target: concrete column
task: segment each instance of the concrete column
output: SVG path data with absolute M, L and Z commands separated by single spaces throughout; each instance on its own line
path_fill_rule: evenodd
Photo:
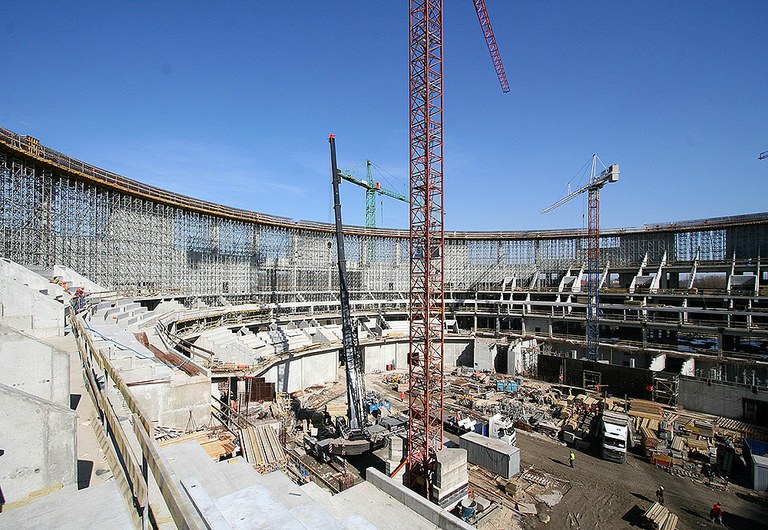
M 695 375 L 695 358 L 691 357 L 685 360 L 681 368 L 680 374 L 687 376 L 692 376 L 691 377 Z

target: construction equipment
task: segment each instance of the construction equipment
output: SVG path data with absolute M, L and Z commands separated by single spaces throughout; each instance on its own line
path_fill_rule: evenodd
M 628 428 L 629 422 L 627 414 L 623 412 L 611 410 L 606 410 L 601 413 L 598 437 L 601 449 L 601 456 L 603 459 L 619 463 L 625 463 L 627 456 Z
M 409 439 L 406 459 L 403 465 L 407 465 L 407 485 L 427 497 L 431 496 L 436 462 L 436 452 L 443 447 L 443 367 L 445 307 L 444 292 L 443 131 L 443 0 L 409 0 L 409 81 L 410 181 L 410 251 L 409 418 Z M 489 19 L 484 0 L 475 0 L 474 5 L 503 90 L 508 89 L 508 84 Z M 400 465 L 393 476 L 400 472 Z
M 378 194 L 387 196 L 403 202 L 409 203 L 409 199 L 405 196 L 396 192 L 382 187 L 380 182 L 374 182 L 372 171 L 372 162 L 367 159 L 366 164 L 367 168 L 365 181 L 356 178 L 348 172 L 339 171 L 339 176 L 343 179 L 359 186 L 366 190 L 366 227 L 371 228 L 376 228 L 376 195 Z
M 768 159 L 768 151 L 761 152 L 758 158 L 759 160 Z
M 336 420 L 336 437 L 327 437 L 320 440 L 311 440 L 310 446 L 317 456 L 326 459 L 331 455 L 352 455 L 361 454 L 384 445 L 384 439 L 372 436 L 368 428 L 368 405 L 366 401 L 366 392 L 363 375 L 363 360 L 354 323 L 351 314 L 351 308 L 349 299 L 339 186 L 341 178 L 336 159 L 335 135 L 331 134 L 329 138 L 331 157 L 332 183 L 333 188 L 336 238 L 342 324 L 342 340 L 343 360 L 345 364 L 347 393 L 347 417 L 339 416 Z
M 497 74 L 503 93 L 508 93 L 510 88 L 503 64 L 500 55 L 495 37 L 485 4 L 485 0 L 473 0 L 476 12 L 491 56 L 492 62 Z
M 546 213 L 559 207 L 584 192 L 588 192 L 588 252 L 587 275 L 588 294 L 587 317 L 587 355 L 590 360 L 599 360 L 599 311 L 600 269 L 600 191 L 607 183 L 619 181 L 619 164 L 612 164 L 598 175 L 596 171 L 597 155 L 593 153 L 591 175 L 587 184 L 546 208 L 541 213 Z

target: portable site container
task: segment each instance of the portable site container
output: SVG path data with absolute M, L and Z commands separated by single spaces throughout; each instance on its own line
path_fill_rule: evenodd
M 461 436 L 459 441 L 460 447 L 467 450 L 467 461 L 479 465 L 505 478 L 510 478 L 520 472 L 520 449 L 500 440 L 489 438 L 473 432 L 469 432 Z
M 744 442 L 745 455 L 748 464 L 751 468 L 750 472 L 753 482 L 753 489 L 757 491 L 768 491 L 768 442 L 746 439 Z

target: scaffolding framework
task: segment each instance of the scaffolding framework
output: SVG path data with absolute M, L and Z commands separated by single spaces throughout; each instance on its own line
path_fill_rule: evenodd
M 0 254 L 23 265 L 52 269 L 55 264 L 66 265 L 106 287 L 127 292 L 213 296 L 226 295 L 240 300 L 319 296 L 339 290 L 335 272 L 336 252 L 332 225 L 288 219 L 207 203 L 148 186 L 92 166 L 0 128 Z M 535 275 L 537 290 L 555 289 L 569 268 L 577 270 L 588 261 L 587 230 L 576 229 L 542 231 L 494 232 L 445 232 L 445 245 L 442 249 L 445 289 L 457 292 L 499 288 L 508 278 L 516 278 L 518 287 L 527 289 Z M 764 272 L 768 239 L 768 214 L 756 214 L 622 229 L 602 229 L 600 240 L 601 269 L 608 263 L 615 269 L 635 269 L 645 260 L 658 263 L 666 252 L 668 265 L 689 270 L 698 253 L 700 271 L 730 262 L 735 254 L 740 262 L 757 264 L 762 255 Z M 392 293 L 392 298 L 409 293 L 409 231 L 345 226 L 345 243 L 350 289 L 356 292 Z

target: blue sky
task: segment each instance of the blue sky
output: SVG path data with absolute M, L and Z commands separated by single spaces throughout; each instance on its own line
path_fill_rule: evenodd
M 301 219 L 331 220 L 328 133 L 336 133 L 340 167 L 349 169 L 369 158 L 405 185 L 408 171 L 407 1 L 183 2 L 6 2 L 0 33 L 3 72 L 0 84 L 0 126 L 38 137 L 43 144 L 106 169 L 171 190 L 236 207 Z M 470 0 L 448 0 L 445 9 L 445 184 L 446 229 L 509 230 L 584 226 L 585 200 L 576 200 L 547 215 L 539 212 L 562 195 L 568 182 L 595 151 L 605 163 L 620 163 L 622 179 L 602 192 L 602 225 L 612 227 L 767 211 L 768 160 L 757 161 L 758 153 L 768 149 L 768 1 L 612 2 L 487 1 L 512 90 L 502 95 Z M 342 196 L 346 224 L 364 224 L 364 190 L 345 183 Z M 407 206 L 384 198 L 383 226 L 407 227 Z

